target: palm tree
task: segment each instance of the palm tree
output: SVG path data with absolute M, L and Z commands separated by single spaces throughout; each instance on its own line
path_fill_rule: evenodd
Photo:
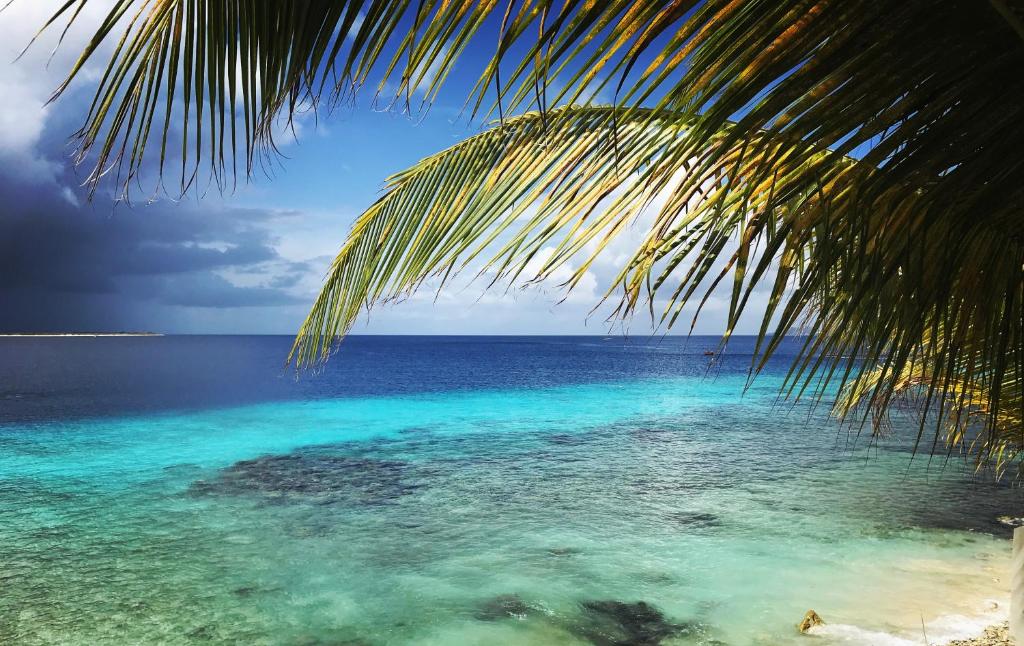
M 323 360 L 361 312 L 482 262 L 498 283 L 538 280 L 573 262 L 570 290 L 606 245 L 642 216 L 648 232 L 607 292 L 621 318 L 645 308 L 667 330 L 687 303 L 701 304 L 723 281 L 731 292 L 728 337 L 756 288 L 769 290 L 751 373 L 760 369 L 785 335 L 801 331 L 804 341 L 784 386 L 788 395 L 820 397 L 838 385 L 837 414 L 884 431 L 886 411 L 901 403 L 919 412 L 920 435 L 999 470 L 1018 463 L 1024 443 L 1024 240 L 1024 5 L 1011 0 L 563 0 L 434 0 L 117 0 L 57 94 L 62 93 L 107 40 L 116 44 L 78 138 L 80 160 L 93 164 L 92 182 L 115 170 L 126 189 L 153 154 L 163 175 L 178 174 L 183 192 L 205 167 L 222 188 L 273 152 L 274 123 L 304 108 L 338 103 L 376 78 L 378 95 L 410 108 L 417 89 L 433 98 L 473 41 L 494 47 L 466 104 L 470 116 L 492 124 L 479 133 L 389 178 L 383 195 L 355 222 L 289 357 L 300 367 Z M 67 0 L 48 23 L 73 22 L 89 0 Z

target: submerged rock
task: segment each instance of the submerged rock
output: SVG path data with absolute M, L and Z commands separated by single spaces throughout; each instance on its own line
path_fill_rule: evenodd
M 420 488 L 421 484 L 410 480 L 408 465 L 402 462 L 356 457 L 309 451 L 280 455 L 271 455 L 237 462 L 221 471 L 215 479 L 195 481 L 189 489 L 192 495 L 235 495 L 258 494 L 277 502 L 310 502 L 318 504 L 351 504 L 374 505 L 387 504 Z
M 198 465 L 193 463 L 179 463 L 181 464 L 176 464 L 165 466 L 161 469 L 166 473 L 175 474 L 189 474 L 197 472 L 203 468 Z
M 268 588 L 253 585 L 251 586 L 244 586 L 236 588 L 231 592 L 238 597 L 245 598 L 260 594 L 266 594 L 276 592 L 281 589 L 276 587 Z
M 190 641 L 211 641 L 218 638 L 218 632 L 215 626 L 211 624 L 205 624 L 197 627 L 187 633 L 186 636 Z
M 572 547 L 561 547 L 559 548 L 551 548 L 547 550 L 548 554 L 555 557 L 568 557 L 583 553 L 581 549 Z
M 585 614 L 591 621 L 579 627 L 577 633 L 592 643 L 602 646 L 653 645 L 660 644 L 664 639 L 682 634 L 691 634 L 695 636 L 703 630 L 699 624 L 688 624 L 682 625 L 669 622 L 658 609 L 643 601 L 631 603 L 614 600 L 586 601 L 582 605 Z
M 721 525 L 721 519 L 716 515 L 712 513 L 702 512 L 674 512 L 667 515 L 668 519 L 675 523 L 692 529 L 696 528 L 700 529 L 717 527 Z
M 799 633 L 805 633 L 813 627 L 821 625 L 825 623 L 817 613 L 813 609 L 809 609 L 801 621 L 797 626 Z
M 301 636 L 291 643 L 292 646 L 373 646 L 371 642 L 358 638 L 342 638 L 338 639 L 306 635 L 308 636 Z
M 630 433 L 633 438 L 638 441 L 648 443 L 670 443 L 679 441 L 679 436 L 678 429 L 662 426 L 643 426 L 630 429 Z
M 577 434 L 561 433 L 557 433 L 547 436 L 547 439 L 550 443 L 558 445 L 566 445 L 571 446 L 580 444 L 586 441 L 587 439 Z
M 481 605 L 475 615 L 476 619 L 483 621 L 495 621 L 508 618 L 523 619 L 531 612 L 532 608 L 516 594 L 504 594 L 489 599 Z

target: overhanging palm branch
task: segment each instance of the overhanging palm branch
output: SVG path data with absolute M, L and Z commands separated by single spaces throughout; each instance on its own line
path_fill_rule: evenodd
M 371 78 L 395 100 L 411 103 L 414 90 L 423 89 L 426 102 L 433 98 L 472 39 L 486 36 L 495 54 L 484 66 L 471 102 L 472 111 L 514 112 L 531 104 L 543 113 L 550 106 L 589 101 L 602 92 L 613 92 L 617 104 L 632 108 L 643 106 L 698 115 L 689 147 L 697 148 L 730 119 L 741 115 L 738 137 L 767 126 L 846 152 L 872 141 L 871 161 L 891 167 L 886 181 L 921 179 L 956 167 L 971 151 L 984 150 L 1013 123 L 1021 87 L 1018 73 L 1024 34 L 1024 10 L 1013 0 L 882 1 L 854 0 L 608 0 L 601 2 L 534 0 L 482 1 L 409 0 L 113 0 L 108 13 L 57 94 L 65 91 L 107 40 L 116 45 L 79 135 L 80 157 L 95 162 L 94 180 L 112 168 L 122 169 L 125 183 L 135 176 L 150 147 L 158 149 L 161 169 L 172 153 L 179 153 L 183 186 L 187 186 L 205 161 L 216 178 L 222 179 L 241 152 L 248 173 L 258 152 L 273 147 L 273 120 L 302 108 L 348 97 Z M 74 23 L 90 0 L 65 0 L 45 27 Z
M 880 368 L 867 371 L 861 378 L 840 392 L 833 408 L 841 416 L 855 416 L 860 410 L 869 416 L 875 433 L 887 433 L 892 427 L 891 417 L 895 413 L 908 415 L 919 420 L 919 443 L 925 431 L 931 429 L 932 435 L 928 451 L 933 454 L 945 452 L 947 457 L 982 457 L 1000 474 L 1017 463 L 1019 476 L 1020 454 L 1024 446 L 1021 381 L 1016 374 L 1006 375 L 1001 383 L 995 385 L 982 366 L 961 366 L 957 377 L 941 381 L 942 368 L 926 358 L 905 366 L 899 374 L 886 373 Z M 991 409 L 992 388 L 999 388 L 1001 402 L 999 410 Z M 930 348 L 923 354 L 933 355 L 936 349 Z
M 541 280 L 566 264 L 574 268 L 565 288 L 573 287 L 610 242 L 646 211 L 650 217 L 647 234 L 608 292 L 618 296 L 617 315 L 628 316 L 642 305 L 669 328 L 689 301 L 700 307 L 722 281 L 730 287 L 730 332 L 755 289 L 767 281 L 770 293 L 759 340 L 761 363 L 787 333 L 798 331 L 808 336 L 786 384 L 791 394 L 822 394 L 830 387 L 846 388 L 836 410 L 844 416 L 858 412 L 854 404 L 869 399 L 876 410 L 910 389 L 907 375 L 929 365 L 929 378 L 913 381 L 942 422 L 979 421 L 980 398 L 988 411 L 995 402 L 1003 421 L 971 440 L 972 455 L 983 460 L 1004 455 L 1018 438 L 1005 432 L 1013 409 L 1020 406 L 1019 385 L 997 392 L 995 378 L 1017 385 L 1016 357 L 1006 357 L 1004 369 L 985 372 L 976 366 L 995 366 L 1020 337 L 1020 254 L 1004 234 L 976 235 L 973 244 L 940 226 L 923 220 L 899 192 L 884 193 L 868 210 L 857 200 L 862 187 L 881 171 L 867 164 L 813 149 L 796 159 L 790 141 L 768 133 L 735 142 L 729 126 L 708 145 L 732 142 L 733 152 L 708 159 L 680 159 L 672 154 L 675 142 L 686 139 L 693 118 L 661 112 L 657 122 L 641 111 L 625 122 L 612 106 L 566 108 L 515 118 L 427 159 L 390 179 L 385 194 L 357 220 L 293 349 L 291 359 L 301 366 L 326 358 L 333 340 L 345 333 L 364 309 L 412 293 L 432 277 L 444 282 L 459 271 L 480 264 L 493 282 Z M 1003 305 L 995 312 L 986 301 L 1001 276 Z M 958 330 L 959 338 L 925 343 L 945 327 Z M 750 147 L 772 156 L 771 163 L 746 151 Z M 966 434 L 947 434 L 948 438 L 965 447 Z M 967 382 L 972 397 L 957 398 Z
M 331 104 L 349 97 L 365 83 L 377 64 L 386 66 L 378 90 L 397 75 L 394 98 L 411 102 L 414 89 L 426 86 L 428 99 L 435 93 L 468 40 L 494 3 L 424 1 L 413 11 L 408 0 L 283 0 L 263 3 L 244 0 L 115 0 L 55 97 L 65 92 L 109 40 L 114 51 L 98 83 L 83 127 L 76 133 L 78 162 L 89 161 L 94 167 L 88 181 L 94 190 L 102 177 L 114 170 L 126 190 L 144 169 L 143 162 L 156 150 L 160 176 L 173 171 L 170 160 L 177 158 L 181 192 L 187 191 L 205 167 L 222 189 L 229 177 L 252 173 L 262 154 L 273 152 L 277 117 L 289 120 L 298 109 L 314 109 L 325 96 Z M 91 0 L 65 0 L 44 27 L 44 31 L 66 20 L 65 34 Z
M 616 281 L 623 316 L 660 295 L 670 305 L 656 314 L 665 325 L 719 278 L 731 285 L 730 322 L 735 323 L 757 285 L 771 289 L 755 369 L 773 352 L 781 334 L 800 328 L 808 340 L 789 377 L 788 392 L 820 394 L 836 383 L 882 407 L 889 404 L 912 374 L 925 370 L 924 402 L 946 412 L 958 392 L 971 391 L 972 410 L 988 411 L 975 456 L 985 462 L 996 449 L 999 420 L 1019 420 L 1022 340 L 1024 149 L 1024 11 L 1013 1 L 717 0 L 447 2 L 345 1 L 253 3 L 223 0 L 120 0 L 82 60 L 115 30 L 127 33 L 101 81 L 80 142 L 101 170 L 126 164 L 128 179 L 138 173 L 151 135 L 166 142 L 172 125 L 181 125 L 182 185 L 189 185 L 202 154 L 218 179 L 228 174 L 225 159 L 240 151 L 250 172 L 254 155 L 272 145 L 272 120 L 323 100 L 344 97 L 372 77 L 406 100 L 424 83 L 431 98 L 472 39 L 486 36 L 496 54 L 483 67 L 469 103 L 471 114 L 513 115 L 534 109 L 391 178 L 386 194 L 357 223 L 292 354 L 300 364 L 316 359 L 362 308 L 416 288 L 433 273 L 455 271 L 479 256 L 500 276 L 512 281 L 548 245 L 541 275 L 574 258 L 582 272 L 595 251 L 652 203 L 658 203 L 650 233 Z M 571 108 L 601 94 L 611 95 L 615 108 Z M 87 0 L 65 3 L 61 15 L 73 15 Z M 173 147 L 160 143 L 161 166 Z

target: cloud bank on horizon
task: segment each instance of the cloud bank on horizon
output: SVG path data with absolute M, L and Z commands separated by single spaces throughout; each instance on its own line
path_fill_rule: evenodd
M 373 200 L 384 177 L 469 134 L 465 124 L 455 126 L 444 96 L 422 120 L 374 112 L 366 104 L 326 118 L 305 117 L 273 178 L 258 177 L 225 196 L 203 186 L 179 201 L 160 194 L 148 202 L 116 205 L 109 189 L 87 202 L 82 175 L 71 164 L 68 138 L 78 127 L 90 100 L 89 88 L 79 88 L 52 105 L 46 103 L 84 43 L 83 20 L 48 63 L 59 30 L 47 35 L 15 61 L 57 3 L 49 1 L 15 2 L 0 17 L 0 186 L 0 332 L 148 330 L 169 333 L 294 333 L 315 297 L 325 272 L 355 216 Z M 374 311 L 354 328 L 355 333 L 543 334 L 602 333 L 623 328 L 607 324 L 603 310 L 592 311 L 629 252 L 640 239 L 640 231 L 617 240 L 564 302 L 557 274 L 543 285 L 484 292 L 485 280 L 470 281 L 470 274 L 439 294 L 426 289 L 403 302 Z M 711 299 L 695 331 L 720 334 L 724 327 L 724 303 Z M 648 321 L 634 321 L 628 328 L 635 333 L 650 332 Z M 461 105 L 462 96 L 453 96 L 451 105 Z

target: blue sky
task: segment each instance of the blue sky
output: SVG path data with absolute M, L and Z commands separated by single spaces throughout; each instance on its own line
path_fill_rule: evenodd
M 179 201 L 167 199 L 118 206 L 102 191 L 91 204 L 80 187 L 82 173 L 71 166 L 67 138 L 80 123 L 88 98 L 88 83 L 49 107 L 44 104 L 84 41 L 85 29 L 74 30 L 47 68 L 53 38 L 36 44 L 22 60 L 11 63 L 56 2 L 17 2 L 0 16 L 0 91 L 5 98 L 0 111 L 0 242 L 0 331 L 150 330 L 169 333 L 292 333 L 297 329 L 352 221 L 376 197 L 386 176 L 475 132 L 479 125 L 458 117 L 465 94 L 487 52 L 470 50 L 435 104 L 426 113 L 413 116 L 373 109 L 370 93 L 331 114 L 305 115 L 297 120 L 297 138 L 283 137 L 283 157 L 270 178 L 260 174 L 227 196 L 210 189 L 201 200 L 194 193 Z M 438 296 L 429 292 L 377 311 L 356 326 L 356 332 L 522 334 L 605 333 L 610 329 L 601 312 L 590 313 L 636 236 L 628 236 L 611 248 L 566 302 L 556 284 L 484 294 L 482 283 L 457 284 Z M 724 304 L 713 299 L 695 330 L 700 333 L 721 333 Z M 633 333 L 649 332 L 650 326 L 640 319 L 629 326 Z

